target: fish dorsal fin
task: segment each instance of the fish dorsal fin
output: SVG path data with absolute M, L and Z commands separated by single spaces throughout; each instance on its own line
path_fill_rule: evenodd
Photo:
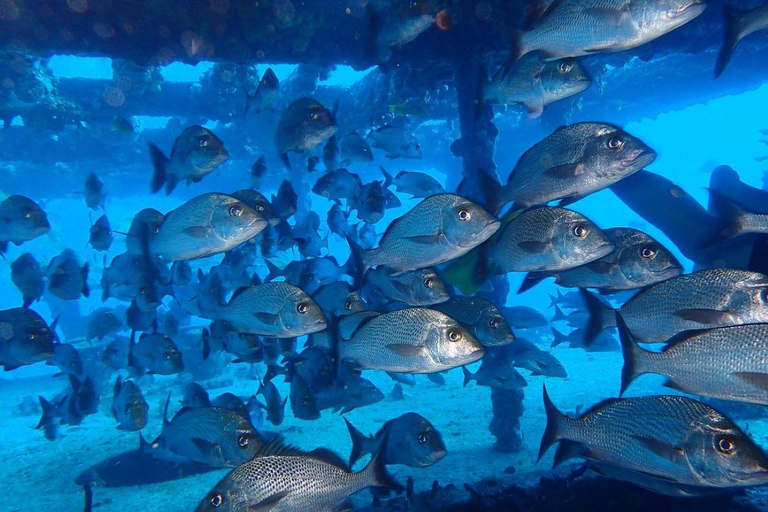
M 253 288 L 250 286 L 242 286 L 235 290 L 235 291 L 232 295 L 229 302 L 231 303 L 233 301 L 240 295 L 248 289 Z
M 346 462 L 340 458 L 337 454 L 327 449 L 323 448 L 318 448 L 308 453 L 308 456 L 316 460 L 321 461 L 327 463 L 344 470 L 349 472 L 349 468 Z
M 592 414 L 598 412 L 603 409 L 618 403 L 622 399 L 612 398 L 608 398 L 596 404 L 589 408 L 580 415 L 580 419 Z
M 273 456 L 311 456 L 306 452 L 293 446 L 285 443 L 279 438 L 275 438 L 264 445 L 255 453 L 253 459 L 257 458 Z

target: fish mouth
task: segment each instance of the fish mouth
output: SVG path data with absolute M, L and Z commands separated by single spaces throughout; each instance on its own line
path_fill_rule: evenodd
M 463 364 L 468 364 L 472 362 L 476 361 L 480 359 L 484 356 L 485 350 L 481 347 L 468 354 L 466 358 L 468 362 Z
M 706 3 L 702 0 L 690 0 L 692 1 L 679 10 L 667 12 L 667 19 L 676 20 L 682 18 L 690 20 L 696 17 L 706 9 Z
M 636 154 L 631 154 L 629 158 L 622 161 L 622 166 L 625 167 L 642 168 L 654 162 L 657 157 L 657 153 L 649 149 L 644 150 L 637 150 Z
M 494 234 L 499 228 L 501 224 L 500 221 L 494 219 L 494 220 L 486 224 L 477 234 L 473 242 L 469 242 L 466 246 L 474 246 L 477 244 L 477 240 L 480 240 L 480 243 L 484 242 Z

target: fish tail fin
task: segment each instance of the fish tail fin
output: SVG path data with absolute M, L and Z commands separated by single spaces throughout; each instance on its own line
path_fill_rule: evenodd
M 383 188 L 388 189 L 393 185 L 393 181 L 394 179 L 392 175 L 388 173 L 384 167 L 380 165 L 380 169 L 385 179 L 384 183 L 382 186 Z
M 24 298 L 22 307 L 25 308 L 29 308 L 31 305 L 35 300 L 35 298 L 31 298 L 27 297 L 28 298 Z
M 164 406 L 163 413 L 163 426 L 165 426 L 169 424 L 168 415 L 169 403 L 170 405 L 171 392 L 169 392 Z
M 352 424 L 345 416 L 344 419 L 345 423 L 349 432 L 352 443 L 352 449 L 349 460 L 349 467 L 352 468 L 357 461 L 363 456 L 369 452 L 366 448 L 366 442 L 370 440 L 371 438 L 365 435 L 356 428 Z
M 554 327 L 550 327 L 554 338 L 550 346 L 550 347 L 554 347 L 569 341 L 568 337 L 560 331 Z
M 268 270 L 268 273 L 264 280 L 266 282 L 270 282 L 276 279 L 282 274 L 282 270 L 273 263 L 267 259 L 264 260 Z
M 483 284 L 492 276 L 494 266 L 488 255 L 488 244 L 484 243 L 469 252 L 451 264 L 449 266 L 442 275 L 444 281 L 454 286 L 464 295 L 472 295 L 483 286 Z
M 202 357 L 204 361 L 208 359 L 211 353 L 210 340 L 210 333 L 207 328 L 203 328 L 201 333 L 202 351 Z
M 167 166 L 170 161 L 160 149 L 153 143 L 149 142 L 148 144 L 154 171 L 151 184 L 151 191 L 153 194 L 159 191 L 168 179 Z
M 40 395 L 38 397 L 42 412 L 41 417 L 35 429 L 40 429 L 44 425 L 52 420 L 56 415 L 56 410 L 53 404 L 52 404 L 46 399 Z
M 83 286 L 81 291 L 83 296 L 87 298 L 89 297 L 90 291 L 88 283 L 89 268 L 89 264 L 86 262 L 82 268 Z
M 377 487 L 385 487 L 397 490 L 402 490 L 402 486 L 396 482 L 392 476 L 388 472 L 386 468 L 386 453 L 389 434 L 389 430 L 386 431 L 376 452 L 369 463 L 363 471 L 370 475 L 370 485 Z
M 715 70 L 715 78 L 718 78 L 723 72 L 730 60 L 734 50 L 742 37 L 741 20 L 742 12 L 726 4 L 724 7 L 724 35 L 723 44 L 717 58 Z
M 619 396 L 622 396 L 633 380 L 641 374 L 646 373 L 642 366 L 645 351 L 640 347 L 634 339 L 628 327 L 622 317 L 620 313 L 616 312 L 616 317 L 624 363 L 621 374 L 621 384 Z
M 368 255 L 368 251 L 359 246 L 351 237 L 347 236 L 346 239 L 351 251 L 349 259 L 344 266 L 348 274 L 354 279 L 354 288 L 359 289 L 362 285 L 363 279 L 366 273 L 371 266 L 367 261 Z
M 463 387 L 466 387 L 470 381 L 471 381 L 474 376 L 466 367 L 467 366 L 462 366 L 463 380 Z
M 542 438 L 538 455 L 537 462 L 540 461 L 543 456 L 553 444 L 561 440 L 561 431 L 563 420 L 566 419 L 565 415 L 558 410 L 551 400 L 548 393 L 545 385 L 543 385 L 543 400 L 547 421 L 545 430 Z
M 6 241 L 0 241 L 0 255 L 2 255 L 4 259 L 4 254 L 7 250 L 8 246 L 8 242 Z
M 559 321 L 567 321 L 568 319 L 567 317 L 559 305 L 555 305 L 554 308 L 555 312 L 552 318 L 551 319 L 552 322 Z
M 170 195 L 173 191 L 179 182 L 178 178 L 177 180 L 173 175 L 168 175 L 167 180 L 165 184 L 165 191 L 166 195 Z
M 613 309 L 603 304 L 595 295 L 584 289 L 578 289 L 583 298 L 589 315 L 588 322 L 586 327 L 584 340 L 586 346 L 590 346 L 601 332 L 606 328 L 606 314 L 613 313 Z
M 526 274 L 526 275 L 518 290 L 517 294 L 520 294 L 528 290 L 544 280 L 545 279 L 551 276 L 551 274 L 547 272 L 530 272 Z
M 710 209 L 713 213 L 717 214 L 721 222 L 720 229 L 713 236 L 709 243 L 710 245 L 728 240 L 737 236 L 743 233 L 743 224 L 745 216 L 749 214 L 740 205 L 716 189 L 709 188 L 709 203 Z
M 289 170 L 291 170 L 292 169 L 289 157 L 287 152 L 279 153 L 279 157 L 284 166 Z

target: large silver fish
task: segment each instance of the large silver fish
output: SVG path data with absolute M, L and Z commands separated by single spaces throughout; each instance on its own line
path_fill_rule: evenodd
M 151 254 L 160 256 L 166 261 L 188 260 L 206 257 L 228 251 L 257 235 L 269 224 L 265 218 L 242 201 L 227 195 L 216 193 L 209 193 L 193 198 L 165 215 L 157 233 L 150 239 L 149 246 Z
M 392 222 L 380 241 L 379 247 L 371 250 L 362 250 L 353 246 L 360 258 L 363 271 L 374 266 L 381 265 L 387 266 L 396 272 L 404 272 L 433 266 L 461 256 L 489 238 L 499 228 L 499 221 L 478 205 L 467 199 L 451 194 L 439 194 L 423 200 L 406 214 Z
M 274 137 L 274 142 L 278 153 L 285 164 L 289 166 L 287 152 L 305 152 L 321 144 L 335 134 L 338 129 L 335 118 L 335 113 L 330 111 L 314 99 L 308 98 L 300 98 L 291 103 L 283 112 Z
M 340 358 L 353 366 L 363 369 L 377 369 L 391 372 L 410 373 L 435 373 L 473 362 L 481 358 L 484 352 L 482 346 L 469 331 L 455 320 L 438 311 L 424 308 L 408 308 L 377 316 L 369 320 L 359 327 L 349 340 L 341 343 L 339 349 Z
M 544 389 L 544 403 L 547 415 L 547 426 L 541 442 L 539 458 L 555 443 L 560 442 L 555 457 L 555 465 L 574 457 L 581 457 L 640 473 L 652 478 L 676 484 L 716 488 L 743 487 L 768 483 L 768 461 L 761 449 L 730 420 L 707 405 L 683 396 L 649 396 L 607 400 L 595 406 L 577 418 L 570 418 L 558 411 Z
M 562 201 L 560 205 L 572 203 L 592 193 L 604 189 L 655 161 L 656 153 L 639 139 L 613 125 L 602 123 L 578 123 L 560 128 L 527 150 L 520 159 L 499 194 L 499 207 L 513 201 L 513 210 L 520 210 L 531 206 L 548 204 L 553 201 Z

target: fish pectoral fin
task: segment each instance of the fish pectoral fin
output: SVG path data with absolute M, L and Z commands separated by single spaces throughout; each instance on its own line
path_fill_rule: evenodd
M 527 252 L 537 254 L 544 253 L 550 245 L 550 242 L 532 241 L 524 241 L 518 242 L 518 246 L 523 250 Z
M 596 273 L 603 274 L 608 274 L 614 265 L 610 261 L 599 259 L 592 262 L 586 264 L 585 267 Z
M 195 437 L 190 439 L 200 453 L 208 456 L 212 456 L 216 457 L 221 455 L 221 447 L 220 445 L 204 439 Z
M 768 391 L 768 374 L 764 373 L 754 372 L 734 372 L 733 376 L 751 385 L 759 388 L 765 391 Z
M 578 442 L 566 439 L 562 439 L 559 443 L 554 456 L 553 467 L 557 467 L 558 466 L 567 460 L 574 458 L 592 458 L 591 453 L 588 446 Z
M 255 318 L 260 322 L 267 325 L 277 325 L 280 319 L 279 315 L 269 313 L 265 312 L 253 312 L 252 315 Z
M 730 323 L 733 316 L 731 311 L 724 311 L 712 309 L 683 309 L 675 312 L 674 315 L 688 321 L 704 324 L 715 324 Z
M 389 344 L 385 346 L 389 350 L 403 357 L 410 358 L 416 358 L 421 357 L 424 351 L 424 347 L 417 346 L 405 344 Z
M 407 237 L 405 239 L 416 244 L 429 245 L 439 244 L 443 237 L 442 233 L 431 235 L 422 235 Z
M 584 173 L 584 166 L 579 163 L 569 163 L 548 168 L 544 173 L 548 177 L 564 179 L 570 179 Z
M 543 101 L 539 100 L 533 100 L 529 102 L 524 103 L 523 105 L 530 118 L 535 119 L 541 116 L 544 110 L 544 106 Z
M 391 283 L 394 289 L 398 291 L 401 294 L 406 296 L 410 295 L 412 291 L 410 287 L 403 283 L 399 281 L 392 280 Z
M 208 238 L 212 230 L 209 226 L 191 226 L 182 230 L 182 232 L 194 238 L 203 239 Z
M 332 510 L 335 512 L 347 512 L 353 509 L 354 507 L 353 503 L 352 502 L 349 498 L 347 498 L 340 504 L 335 508 Z
M 255 504 L 249 504 L 248 508 L 248 512 L 268 512 L 274 509 L 283 498 L 287 496 L 290 492 L 289 490 L 285 490 L 276 493 Z
M 618 27 L 626 23 L 629 17 L 629 12 L 625 9 L 613 9 L 605 7 L 595 7 L 593 8 L 589 8 L 584 11 L 586 15 L 593 17 L 609 25 Z
M 684 448 L 672 445 L 661 440 L 644 436 L 631 436 L 646 448 L 658 456 L 666 460 L 675 461 L 685 454 Z

